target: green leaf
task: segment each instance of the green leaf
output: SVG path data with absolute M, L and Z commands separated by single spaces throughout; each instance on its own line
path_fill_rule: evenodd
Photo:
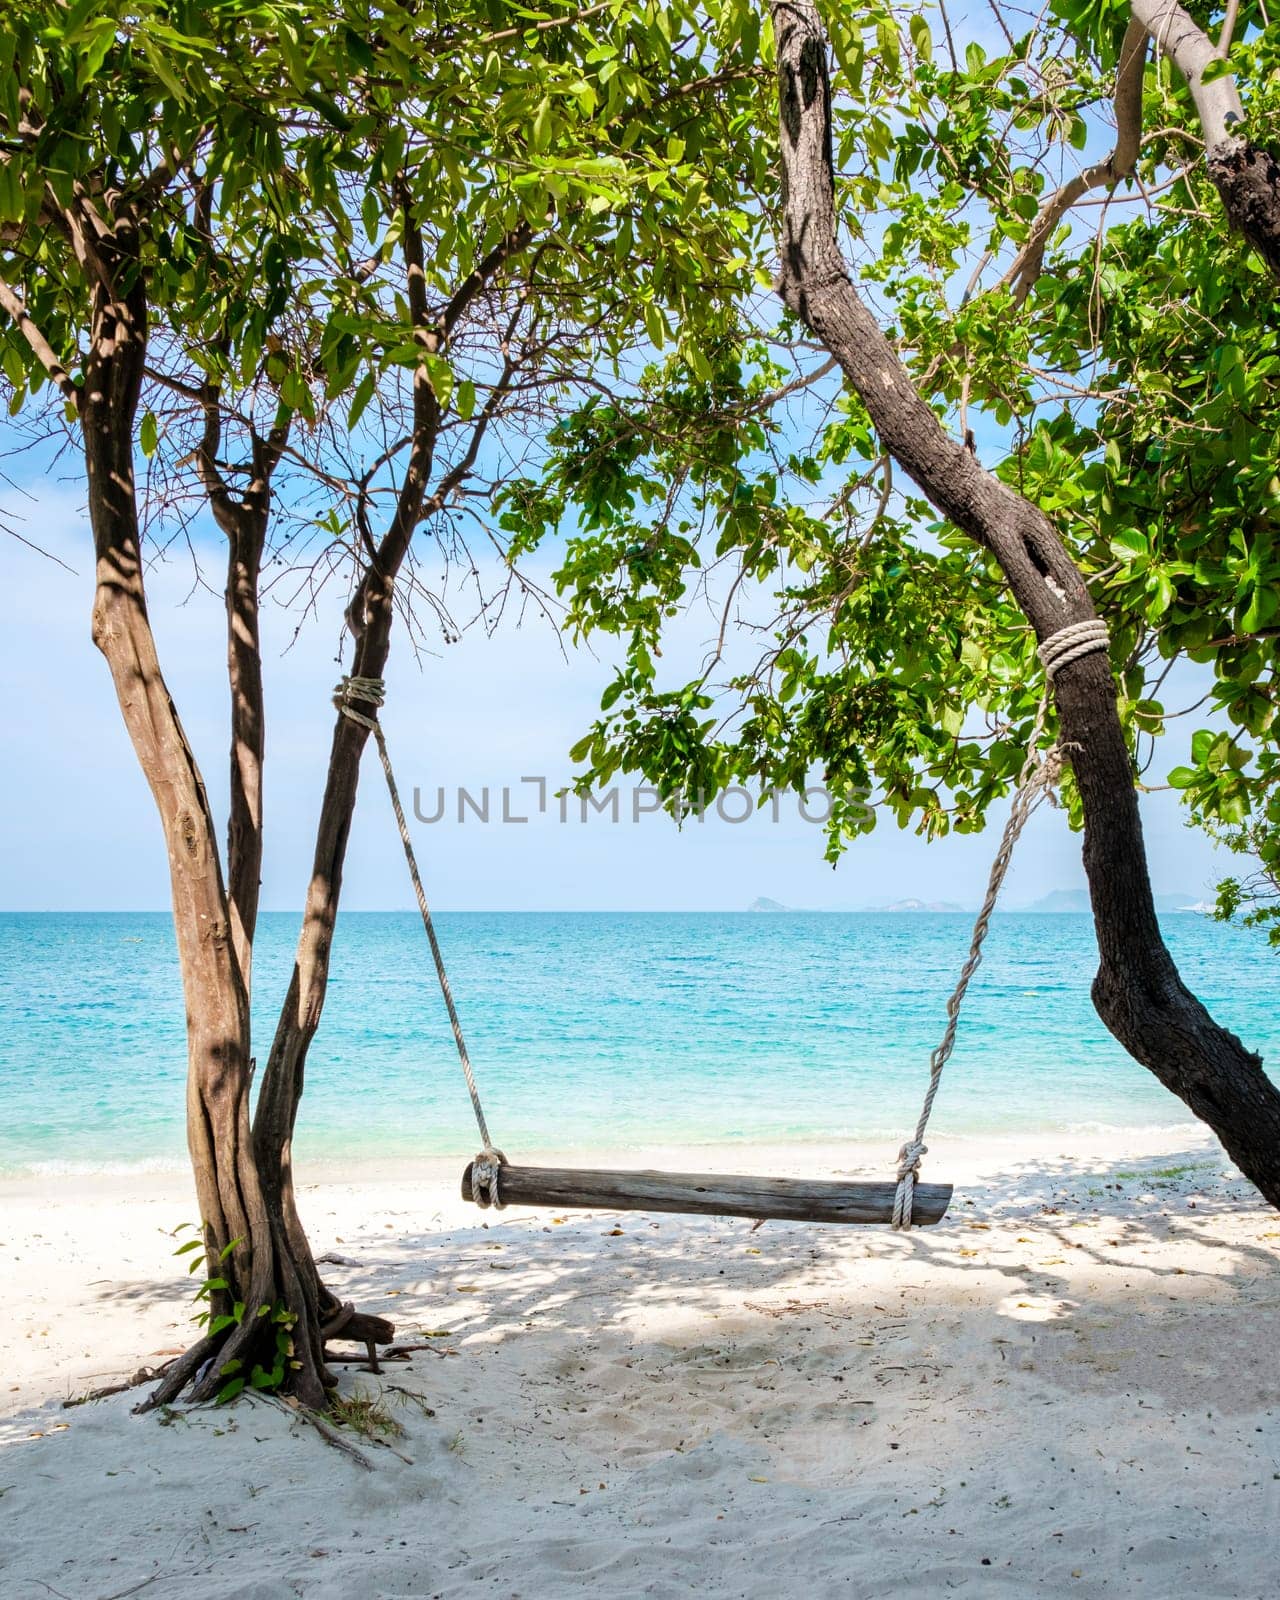
M 382 211 L 379 197 L 374 190 L 366 190 L 361 207 L 361 219 L 368 240 L 371 244 L 376 243 L 381 229 Z
M 443 409 L 447 406 L 453 389 L 454 375 L 450 362 L 441 357 L 428 354 L 424 360 L 427 377 L 439 406 Z
M 539 103 L 532 122 L 532 136 L 533 146 L 536 151 L 542 152 L 546 150 L 551 140 L 552 122 L 551 105 L 548 97 L 544 97 Z
M 925 17 L 919 12 L 911 14 L 909 21 L 909 33 L 916 51 L 920 59 L 929 62 L 932 58 L 932 40 L 930 27 Z
M 347 422 L 348 430 L 354 430 L 376 391 L 376 379 L 372 373 L 366 373 L 357 386 L 348 411 Z

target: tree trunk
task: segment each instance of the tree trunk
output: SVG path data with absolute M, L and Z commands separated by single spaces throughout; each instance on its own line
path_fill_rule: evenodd
M 368 736 L 368 729 L 339 713 L 335 722 L 302 927 L 287 995 L 277 1024 L 254 1115 L 253 1136 L 269 1212 L 300 1266 L 307 1302 L 322 1323 L 340 1312 L 338 1299 L 321 1283 L 297 1209 L 292 1163 L 292 1143 L 299 1103 L 304 1089 L 306 1057 L 322 1017 L 348 843 L 358 789 L 361 759 Z M 352 612 L 361 611 L 352 675 L 381 679 L 389 653 L 395 576 L 369 570 Z M 351 1336 L 349 1315 L 343 1326 Z
M 1057 532 L 1042 512 L 982 468 L 968 449 L 945 434 L 853 286 L 836 242 L 826 33 L 813 0 L 774 0 L 772 12 L 777 39 L 782 175 L 779 288 L 785 302 L 836 359 L 865 405 L 886 448 L 941 513 L 994 556 L 1039 640 L 1096 615 L 1087 588 Z M 1272 1204 L 1280 1205 L 1280 1093 L 1263 1074 L 1260 1059 L 1215 1022 L 1182 982 L 1160 933 L 1148 876 L 1132 765 L 1120 725 L 1109 661 L 1097 652 L 1062 667 L 1053 682 L 1061 734 L 1079 788 L 1084 818 L 1084 855 L 1101 959 L 1092 994 L 1098 1014 L 1117 1040 L 1216 1133 L 1230 1156 Z
M 253 1123 L 254 1143 L 270 1216 L 287 1241 L 305 1280 L 307 1297 L 322 1321 L 341 1318 L 346 1337 L 363 1337 L 371 1318 L 354 1318 L 323 1285 L 313 1263 L 297 1208 L 292 1165 L 292 1140 L 304 1083 L 307 1054 L 321 1020 L 361 761 L 369 730 L 340 713 L 336 718 L 303 921 L 292 976 L 263 1076 Z M 486 430 L 516 370 L 509 354 L 488 401 L 474 422 L 469 447 L 428 496 L 442 414 L 425 364 L 415 371 L 410 450 L 394 513 L 377 549 L 372 549 L 362 515 L 359 519 L 371 551 L 346 617 L 355 642 L 352 676 L 381 680 L 389 655 L 397 577 L 420 521 L 439 511 L 473 467 Z M 533 231 L 523 222 L 494 245 L 436 316 L 428 305 L 421 233 L 407 208 L 403 220 L 408 302 L 418 341 L 430 356 L 440 353 L 478 295 L 499 276 L 511 258 L 529 244 Z
M 228 895 L 233 943 L 247 995 L 252 995 L 251 972 L 263 857 L 263 771 L 265 755 L 265 718 L 261 658 L 259 593 L 262 562 L 271 510 L 271 478 L 289 434 L 288 420 L 278 423 L 267 440 L 251 430 L 252 475 L 242 496 L 232 495 L 216 462 L 222 434 L 219 388 L 211 383 L 202 390 L 206 424 L 195 458 L 214 519 L 227 540 L 228 552 L 224 593 L 231 734 L 227 844 Z
M 116 221 L 110 245 L 92 242 L 98 262 L 90 343 L 80 407 L 96 565 L 93 638 L 109 665 L 126 728 L 158 809 L 168 851 L 176 938 L 187 1013 L 188 1055 L 187 1125 L 209 1277 L 226 1285 L 209 1293 L 210 1331 L 170 1368 L 144 1406 L 164 1403 L 190 1385 L 192 1399 L 210 1398 L 225 1383 L 225 1367 L 251 1382 L 255 1365 L 271 1374 L 286 1343 L 281 1383 L 311 1406 L 325 1399 L 322 1330 L 308 1303 L 288 1239 L 271 1222 L 255 1159 L 249 1116 L 251 1075 L 248 991 L 236 945 L 251 947 L 253 912 L 234 921 L 223 881 L 214 823 L 201 775 L 163 677 L 147 612 L 133 467 L 133 440 L 147 340 L 145 284 L 134 260 L 133 231 L 127 218 Z M 228 609 L 243 619 L 242 591 Z M 126 292 L 111 289 L 116 281 L 131 284 Z

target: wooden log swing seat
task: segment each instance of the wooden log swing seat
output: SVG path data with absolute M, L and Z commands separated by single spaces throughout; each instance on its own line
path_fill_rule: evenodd
M 462 1195 L 482 1208 L 514 1204 L 565 1209 L 637 1210 L 841 1224 L 889 1224 L 900 1230 L 940 1222 L 951 1202 L 952 1186 L 918 1182 L 921 1158 L 927 1153 L 924 1137 L 943 1069 L 953 1049 L 961 1003 L 980 961 L 989 923 L 1018 838 L 1029 817 L 1057 781 L 1062 757 L 1056 744 L 1040 751 L 1056 670 L 1084 655 L 1109 648 L 1106 625 L 1096 619 L 1062 628 L 1037 646 L 1046 680 L 1011 809 L 991 870 L 985 900 L 976 920 L 966 961 L 946 1007 L 947 1022 L 941 1042 L 931 1055 L 929 1081 L 915 1131 L 900 1149 L 894 1182 L 846 1182 L 752 1176 L 518 1166 L 510 1163 L 491 1139 L 377 712 L 383 703 L 385 687 L 381 678 L 345 677 L 335 690 L 334 703 L 340 713 L 374 734 L 408 866 L 483 1146 L 462 1175 Z
M 639 1170 L 524 1167 L 500 1163 L 496 1174 L 502 1204 L 570 1209 L 636 1210 L 842 1224 L 883 1224 L 892 1222 L 896 1183 L 817 1181 L 730 1174 L 713 1175 Z M 943 1218 L 952 1197 L 952 1185 L 916 1184 L 912 1218 L 913 1226 L 935 1224 Z M 462 1179 L 462 1198 L 474 1200 L 474 1162 L 468 1164 Z M 478 1203 L 485 1208 L 491 1203 L 483 1189 Z

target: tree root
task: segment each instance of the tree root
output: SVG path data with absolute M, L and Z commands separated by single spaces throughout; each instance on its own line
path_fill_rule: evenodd
M 102 1386 L 63 1400 L 61 1404 L 63 1409 L 69 1409 L 92 1403 L 135 1388 L 158 1379 L 164 1370 L 147 1367 L 141 1367 L 128 1378 L 116 1383 Z
M 326 1443 L 351 1459 L 366 1470 L 373 1471 L 372 1464 L 362 1451 L 343 1438 L 314 1410 L 300 1406 L 295 1409 L 286 1405 L 282 1402 L 277 1402 L 283 1408 L 312 1426 Z
M 357 1312 L 352 1302 L 345 1302 L 322 1321 L 321 1328 L 321 1342 L 337 1339 L 365 1345 L 369 1371 L 380 1374 L 376 1345 L 390 1345 L 394 1339 L 394 1325 L 386 1319 L 370 1314 Z M 326 1352 L 325 1359 L 345 1360 L 341 1357 L 331 1358 Z
M 154 1390 L 134 1407 L 135 1413 L 142 1414 L 171 1403 L 191 1384 L 192 1400 L 198 1403 L 211 1399 L 216 1374 L 201 1378 L 202 1371 L 213 1358 L 221 1354 L 224 1360 L 229 1359 L 229 1347 L 234 1333 L 242 1339 L 253 1330 L 246 1324 L 221 1336 L 204 1336 L 186 1351 L 157 1370 L 142 1369 L 127 1382 L 86 1396 L 90 1400 L 159 1378 Z M 377 1357 L 377 1345 L 392 1345 L 394 1338 L 394 1324 L 382 1317 L 356 1311 L 352 1304 L 346 1303 L 327 1316 L 321 1324 L 321 1341 L 332 1338 L 364 1344 L 369 1368 L 374 1373 L 382 1372 Z M 330 1377 L 327 1387 L 335 1381 Z
M 136 1414 L 143 1414 L 173 1401 L 221 1346 L 222 1338 L 205 1335 L 181 1356 L 175 1358 L 160 1369 L 161 1380 L 156 1389 L 133 1408 Z

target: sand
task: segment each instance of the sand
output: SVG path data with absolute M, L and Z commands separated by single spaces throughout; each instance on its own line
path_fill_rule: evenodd
M 396 1600 L 402 1596 L 1019 1596 L 1274 1596 L 1280 1517 L 1280 1369 L 1275 1352 L 1280 1222 L 1195 1128 L 980 1144 L 935 1140 L 925 1172 L 959 1185 L 949 1221 L 913 1234 L 640 1215 L 479 1214 L 459 1201 L 455 1166 L 318 1184 L 302 1191 L 305 1217 L 334 1285 L 427 1349 L 375 1376 L 346 1368 L 343 1392 L 376 1394 L 404 1432 L 380 1445 L 352 1436 L 368 1467 L 335 1450 L 293 1412 L 268 1400 L 137 1418 L 131 1393 L 64 1409 L 63 1402 L 179 1349 L 187 1338 L 190 1284 L 173 1252 L 192 1205 L 182 1177 L 13 1182 L 0 1187 L 5 1402 L 0 1419 L 0 1594 L 200 1600 Z M 663 1154 L 668 1163 L 810 1173 L 883 1170 L 885 1152 L 772 1151 Z

